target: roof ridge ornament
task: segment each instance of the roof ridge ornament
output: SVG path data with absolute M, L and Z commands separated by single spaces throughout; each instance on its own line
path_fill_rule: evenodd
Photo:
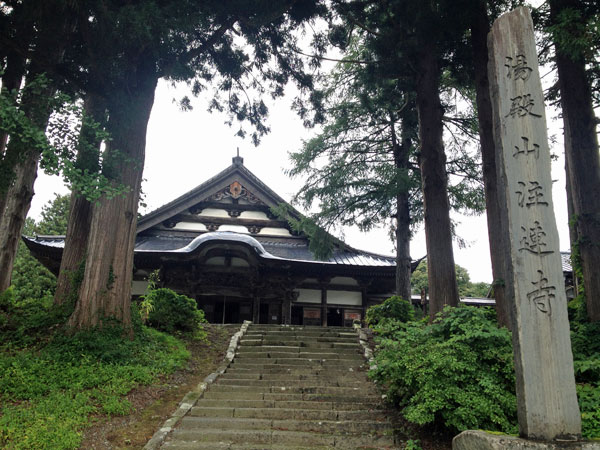
M 242 165 L 243 167 L 243 158 L 239 156 L 239 147 L 237 147 L 237 156 L 233 157 L 232 160 L 233 165 Z

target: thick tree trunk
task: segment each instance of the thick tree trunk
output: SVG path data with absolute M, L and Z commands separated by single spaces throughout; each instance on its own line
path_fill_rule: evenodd
M 479 0 L 472 12 L 471 37 L 471 43 L 473 50 L 474 72 L 480 141 L 482 160 L 482 167 L 484 186 L 489 243 L 493 276 L 493 291 L 496 304 L 497 317 L 500 325 L 509 327 L 511 310 L 505 299 L 504 290 L 504 259 L 501 228 L 502 224 L 499 209 L 495 152 L 493 137 L 493 126 L 492 111 L 487 70 L 488 58 L 487 37 L 490 27 L 486 9 L 487 1 Z
M 564 127 L 565 155 L 569 172 L 566 176 L 570 182 L 572 206 L 576 221 L 579 252 L 581 259 L 584 286 L 588 316 L 593 321 L 600 321 L 600 277 L 597 272 L 600 265 L 600 188 L 600 167 L 598 141 L 596 131 L 596 119 L 593 109 L 589 82 L 586 76 L 584 56 L 562 48 L 561 42 L 555 42 L 556 54 L 556 63 L 558 71 Z M 581 3 L 577 0 L 550 0 L 551 15 L 555 24 L 559 14 L 566 9 L 581 10 Z
M 10 285 L 13 266 L 21 234 L 27 214 L 29 210 L 34 193 L 33 187 L 37 174 L 37 166 L 39 159 L 39 153 L 35 152 L 31 152 L 27 157 L 27 159 L 18 166 L 16 170 L 16 178 L 13 184 L 9 189 L 5 209 L 0 222 L 0 292 L 6 290 Z
M 0 194 L 0 293 L 8 288 L 10 284 L 14 261 L 21 233 L 34 193 L 33 187 L 37 174 L 37 168 L 40 156 L 39 150 L 30 148 L 15 136 L 9 142 L 3 163 L 9 161 L 9 166 L 14 172 L 14 178 L 8 185 L 8 189 Z M 49 84 L 46 88 L 34 93 L 30 92 L 25 93 L 22 106 L 23 111 L 31 121 L 32 125 L 41 130 L 45 130 L 51 112 L 50 99 L 54 94 L 54 88 Z M 39 71 L 32 70 L 31 79 L 35 79 Z
M 416 93 L 416 97 L 419 125 L 419 136 L 421 145 L 420 162 L 424 208 L 424 214 L 427 254 L 429 294 L 429 313 L 432 320 L 446 305 L 455 306 L 459 305 L 459 300 L 452 245 L 452 237 L 447 186 L 446 160 L 443 142 L 443 110 L 439 96 L 439 80 L 440 72 L 433 40 L 423 36 L 420 43 Z
M 110 117 L 108 127 L 112 140 L 105 151 L 105 161 L 108 175 L 118 182 L 127 186 L 129 190 L 126 195 L 110 199 L 104 198 L 94 206 L 86 254 L 86 266 L 75 309 L 68 322 L 71 327 L 78 329 L 91 328 L 100 325 L 102 320 L 106 318 L 119 320 L 125 328 L 130 327 L 131 321 L 130 309 L 134 248 L 138 201 L 144 163 L 146 130 L 154 98 L 154 92 L 157 80 L 155 76 L 142 77 L 138 76 L 138 82 L 135 88 L 128 91 L 129 95 L 116 98 L 108 107 Z
M 407 106 L 401 120 L 402 129 L 400 138 L 401 142 L 397 143 L 395 132 L 392 124 L 392 131 L 394 154 L 394 160 L 396 168 L 403 176 L 398 186 L 398 190 L 396 198 L 396 260 L 396 295 L 406 300 L 411 301 L 411 286 L 410 282 L 411 276 L 410 235 L 410 208 L 408 176 L 410 152 L 412 147 L 412 129 L 416 124 L 416 120 L 412 120 L 415 114 L 414 107 Z
M 91 202 L 74 190 L 71 195 L 69 217 L 64 248 L 54 299 L 54 303 L 58 305 L 76 297 L 77 289 L 75 277 L 84 261 L 92 217 L 92 206 Z M 95 129 L 84 119 L 80 133 L 77 160 L 77 167 L 95 174 L 99 169 L 99 163 L 97 150 L 101 143 L 96 134 Z M 87 95 L 84 105 L 84 114 L 88 115 L 93 121 L 103 123 L 104 109 L 99 100 L 92 95 Z

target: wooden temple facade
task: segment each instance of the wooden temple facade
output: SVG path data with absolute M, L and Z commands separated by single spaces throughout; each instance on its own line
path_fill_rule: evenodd
M 363 320 L 366 307 L 380 302 L 394 292 L 395 258 L 354 249 L 337 240 L 332 256 L 326 261 L 317 260 L 309 249 L 308 237 L 293 231 L 287 222 L 272 215 L 271 208 L 286 202 L 245 167 L 242 157 L 236 156 L 231 166 L 189 192 L 141 218 L 138 222 L 136 243 L 133 294 L 140 295 L 145 292 L 147 276 L 154 270 L 159 270 L 160 284 L 195 299 L 209 321 L 215 323 L 238 323 L 248 319 L 258 323 L 350 326 L 354 320 Z M 64 236 L 39 236 L 24 239 L 33 254 L 54 272 L 58 271 L 64 240 Z M 291 209 L 293 215 L 301 215 Z

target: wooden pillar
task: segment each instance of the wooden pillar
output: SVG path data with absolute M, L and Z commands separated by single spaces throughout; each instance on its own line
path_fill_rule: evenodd
M 253 297 L 253 314 L 252 319 L 255 324 L 258 324 L 260 319 L 260 298 L 255 295 Z
M 326 287 L 322 286 L 321 289 L 321 319 L 322 325 L 323 327 L 327 327 L 327 291 Z
M 286 291 L 285 293 L 283 302 L 282 307 L 282 321 L 281 321 L 283 325 L 290 325 L 291 323 L 291 308 L 292 296 L 293 292 L 291 291 Z

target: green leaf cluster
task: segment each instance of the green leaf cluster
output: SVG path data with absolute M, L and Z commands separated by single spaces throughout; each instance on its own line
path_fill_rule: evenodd
M 170 289 L 165 288 L 151 289 L 150 292 L 144 296 L 145 301 L 150 303 L 152 307 L 148 314 L 148 325 L 159 330 L 167 332 L 171 334 L 178 332 L 183 333 L 191 333 L 202 339 L 205 334 L 202 329 L 202 324 L 206 322 L 204 311 L 198 308 L 195 300 L 183 295 L 178 294 Z
M 513 358 L 510 333 L 505 328 L 498 328 L 493 311 L 486 308 L 462 307 L 445 309 L 431 325 L 420 322 L 403 322 L 392 320 L 381 321 L 374 329 L 377 335 L 376 368 L 370 371 L 370 376 L 383 385 L 389 400 L 398 406 L 403 416 L 409 421 L 420 425 L 431 424 L 440 425 L 453 432 L 469 429 L 483 429 L 514 433 L 516 429 L 516 403 Z
M 455 265 L 456 275 L 459 293 L 460 297 L 475 298 L 486 298 L 490 288 L 490 284 L 483 282 L 471 282 L 469 273 L 466 269 L 459 265 Z M 427 261 L 423 260 L 419 264 L 411 276 L 411 283 L 412 291 L 419 294 L 423 289 L 428 293 L 428 278 Z
M 36 301 L 51 298 L 56 287 L 56 277 L 37 260 L 33 257 L 23 242 L 19 242 L 11 279 L 12 294 L 17 301 L 24 301 L 28 300 Z M 36 223 L 33 219 L 27 218 L 23 232 L 25 236 L 42 235 L 62 235 L 66 233 L 69 212 L 70 200 L 70 195 L 56 195 L 54 199 L 49 202 L 42 209 L 40 222 Z
M 382 320 L 387 319 L 395 320 L 401 322 L 408 322 L 414 320 L 415 316 L 415 311 L 410 301 L 404 299 L 398 296 L 392 296 L 379 305 L 375 305 L 368 308 L 365 318 L 367 325 L 371 327 L 377 326 Z

